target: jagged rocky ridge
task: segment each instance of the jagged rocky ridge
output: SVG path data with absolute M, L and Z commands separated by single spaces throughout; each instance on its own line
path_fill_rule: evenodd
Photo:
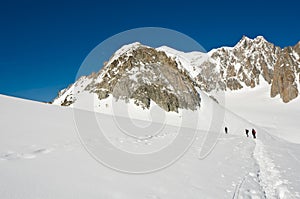
M 253 88 L 260 84 L 261 80 L 266 81 L 270 86 L 270 96 L 274 97 L 279 94 L 283 101 L 287 103 L 298 96 L 300 64 L 300 43 L 299 43 L 293 47 L 287 47 L 282 49 L 267 41 L 261 36 L 259 36 L 254 39 L 250 39 L 244 36 L 235 46 L 231 48 L 225 47 L 213 50 L 209 53 L 213 61 L 212 61 L 219 69 L 222 81 L 227 85 L 224 89 L 237 90 L 247 86 Z
M 133 99 L 137 105 L 148 108 L 153 101 L 167 111 L 178 111 L 179 108 L 195 110 L 200 106 L 200 97 L 197 91 L 197 87 L 208 93 L 217 90 L 238 90 L 247 87 L 253 88 L 259 85 L 262 81 L 266 81 L 270 86 L 270 97 L 280 96 L 284 102 L 288 102 L 297 97 L 298 93 L 300 74 L 300 42 L 293 47 L 287 47 L 282 49 L 267 41 L 261 35 L 252 40 L 245 36 L 233 47 L 223 47 L 214 49 L 207 53 L 196 52 L 184 53 L 165 46 L 156 49 L 136 43 L 124 46 L 115 53 L 99 72 L 79 78 L 75 83 L 68 88 L 61 91 L 53 103 L 68 106 L 76 102 L 77 93 L 84 92 L 88 92 L 97 94 L 99 100 L 104 99 L 111 95 L 115 98 L 124 100 Z M 75 94 L 73 88 L 77 88 Z M 78 89 L 80 85 L 83 89 Z

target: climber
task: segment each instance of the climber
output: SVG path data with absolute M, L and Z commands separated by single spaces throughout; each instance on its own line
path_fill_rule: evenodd
M 225 134 L 229 133 L 228 132 L 228 128 L 226 126 L 225 128 Z
M 256 133 L 255 129 L 252 129 L 252 134 L 254 139 L 256 139 Z
M 248 135 L 249 131 L 250 130 L 246 129 L 245 128 L 246 136 L 249 137 L 249 133 Z

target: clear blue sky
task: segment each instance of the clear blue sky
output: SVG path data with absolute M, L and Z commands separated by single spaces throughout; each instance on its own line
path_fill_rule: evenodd
M 262 35 L 268 40 L 281 47 L 295 44 L 300 40 L 299 11 L 300 5 L 299 1 L 257 1 L 192 1 L 188 0 L 182 1 L 167 0 L 163 1 L 154 0 L 148 1 L 57 1 L 15 1 L 0 2 L 0 93 L 13 96 L 42 101 L 50 101 L 55 97 L 58 91 L 74 81 L 77 72 L 84 59 L 93 48 L 106 39 L 118 33 L 129 29 L 143 27 L 162 27 L 172 29 L 183 33 L 191 37 L 201 44 L 207 50 L 222 46 L 233 46 L 244 35 L 251 37 Z

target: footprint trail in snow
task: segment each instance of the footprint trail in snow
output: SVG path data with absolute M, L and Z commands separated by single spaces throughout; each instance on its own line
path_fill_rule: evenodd
M 263 144 L 260 140 L 256 140 L 256 146 L 254 152 L 254 157 L 256 160 L 259 167 L 258 176 L 262 188 L 265 193 L 265 197 L 269 199 L 275 199 L 277 198 L 282 199 L 286 199 L 295 198 L 290 192 L 288 188 L 289 184 L 288 180 L 286 180 L 282 179 L 280 172 L 276 167 L 276 165 L 274 164 L 272 159 L 270 159 L 267 153 Z

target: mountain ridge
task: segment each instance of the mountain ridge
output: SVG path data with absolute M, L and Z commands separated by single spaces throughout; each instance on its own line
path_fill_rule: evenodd
M 72 85 L 61 91 L 53 102 L 55 104 L 69 106 L 75 102 L 77 93 L 72 92 L 76 86 L 78 94 L 84 91 L 97 94 L 99 100 L 106 99 L 109 95 L 113 95 L 117 99 L 121 98 L 125 100 L 134 99 L 136 104 L 148 109 L 152 100 L 166 111 L 173 111 L 177 112 L 179 108 L 189 109 L 194 110 L 200 107 L 201 98 L 196 90 L 200 89 L 208 93 L 218 90 L 224 91 L 239 90 L 247 87 L 254 88 L 262 83 L 260 81 L 266 81 L 270 86 L 270 97 L 280 96 L 282 101 L 286 103 L 294 99 L 298 96 L 298 92 L 300 77 L 300 41 L 294 46 L 286 47 L 282 49 L 269 42 L 262 36 L 258 36 L 253 39 L 243 36 L 239 42 L 233 47 L 221 47 L 205 53 L 195 51 L 186 53 L 164 46 L 157 48 L 153 48 L 143 45 L 138 42 L 126 45 L 117 50 L 98 72 L 90 75 L 81 77 Z M 78 89 L 79 84 L 84 89 Z M 178 87 L 179 85 L 180 89 L 173 89 Z
M 259 84 L 260 76 L 262 76 L 266 82 L 271 85 L 270 97 L 274 97 L 279 94 L 283 101 L 284 102 L 289 102 L 298 96 L 299 80 L 299 69 L 300 65 L 299 54 L 299 43 L 292 47 L 286 47 L 282 49 L 269 42 L 261 36 L 251 39 L 245 36 L 233 47 L 228 49 L 219 48 L 210 55 L 216 61 L 215 64 L 221 66 L 221 76 L 225 81 L 231 90 L 237 90 L 247 86 L 252 88 Z M 227 72 L 227 74 L 222 74 L 222 73 Z

